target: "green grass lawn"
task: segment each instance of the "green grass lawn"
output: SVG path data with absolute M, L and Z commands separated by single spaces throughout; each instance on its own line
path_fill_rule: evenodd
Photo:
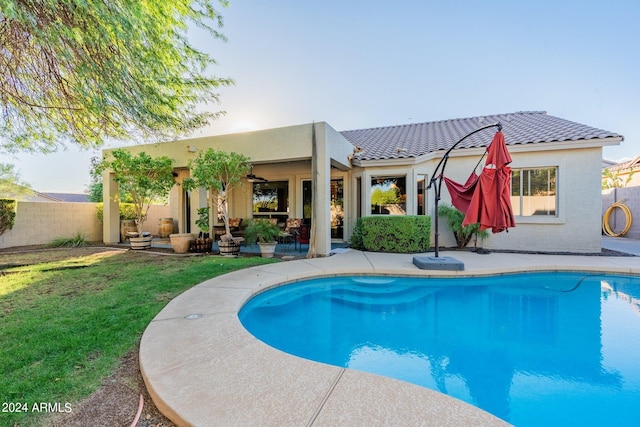
M 117 251 L 100 252 L 87 248 L 53 250 L 20 254 L 0 254 L 0 405 L 0 426 L 37 425 L 41 417 L 32 407 L 41 403 L 60 404 L 63 411 L 65 403 L 77 402 L 97 389 L 102 379 L 113 372 L 120 358 L 135 348 L 145 328 L 157 313 L 174 297 L 204 280 L 236 270 L 275 261 L 261 258 L 179 257 Z

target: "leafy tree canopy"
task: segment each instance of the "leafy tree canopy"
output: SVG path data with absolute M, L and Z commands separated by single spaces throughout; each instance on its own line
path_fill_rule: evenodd
M 209 32 L 214 39 L 225 39 L 218 30 L 222 25 L 222 18 L 213 5 L 228 6 L 228 0 L 109 0 L 0 0 L 0 151 L 53 151 L 65 142 L 72 142 L 84 147 L 97 147 L 106 139 L 169 139 L 201 127 L 221 113 L 198 112 L 196 105 L 217 100 L 216 88 L 234 83 L 229 79 L 206 76 L 207 67 L 216 63 L 210 56 L 194 48 L 187 39 L 187 25 L 191 23 Z
M 33 194 L 33 191 L 29 184 L 21 181 L 18 173 L 15 169 L 13 165 L 0 163 L 0 198 L 18 198 L 22 196 Z
M 135 209 L 138 232 L 142 232 L 142 225 L 151 204 L 158 199 L 166 196 L 175 184 L 175 179 L 173 175 L 173 160 L 166 156 L 154 158 L 144 152 L 134 155 L 124 149 L 115 149 L 100 163 L 95 166 L 97 172 L 106 169 L 111 170 L 118 185 L 120 194 L 129 194 Z
M 228 218 L 227 197 L 232 191 L 235 186 L 241 185 L 241 178 L 250 171 L 250 158 L 242 154 L 210 148 L 200 152 L 195 159 L 189 161 L 190 177 L 183 180 L 184 188 L 188 190 L 199 188 L 205 188 L 209 190 L 209 196 L 208 203 L 210 207 L 214 207 L 219 200 L 218 207 L 222 215 L 226 231 L 226 236 L 231 236 Z

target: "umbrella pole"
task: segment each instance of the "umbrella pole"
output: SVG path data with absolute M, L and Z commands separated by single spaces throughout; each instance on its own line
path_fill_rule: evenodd
M 434 206 L 435 210 L 434 217 L 435 215 L 434 231 L 435 257 L 439 258 L 439 224 L 438 207 L 441 194 L 442 182 L 446 166 L 450 152 L 464 140 L 474 134 L 483 130 L 493 127 L 497 127 L 500 132 L 502 129 L 502 124 L 498 122 L 493 124 L 484 126 L 473 131 L 464 136 L 447 150 L 434 171 L 427 190 L 429 190 L 433 185 L 434 189 Z M 442 169 L 439 173 L 439 171 L 442 166 Z

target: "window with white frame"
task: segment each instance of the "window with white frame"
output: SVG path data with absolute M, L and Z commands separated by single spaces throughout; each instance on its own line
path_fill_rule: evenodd
M 514 215 L 521 216 L 557 216 L 557 167 L 547 167 L 545 168 L 533 168 L 513 169 L 511 183 L 512 187 L 511 192 L 511 202 Z
M 416 189 L 416 197 L 417 215 L 427 215 L 427 185 L 428 187 L 427 175 L 420 174 L 417 176 Z

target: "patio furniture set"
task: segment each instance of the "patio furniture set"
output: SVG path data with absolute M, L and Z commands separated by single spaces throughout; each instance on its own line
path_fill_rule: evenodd
M 297 249 L 303 244 L 308 244 L 310 236 L 310 224 L 305 224 L 305 220 L 301 218 L 287 218 L 284 222 L 276 218 L 267 218 L 267 220 L 278 226 L 281 230 L 278 239 L 278 243 L 285 244 L 289 244 L 294 243 L 294 248 Z M 235 237 L 245 237 L 245 230 L 248 222 L 241 218 L 229 218 L 229 225 L 231 233 Z M 224 225 L 215 225 L 214 230 L 215 240 L 219 240 L 221 236 L 226 233 Z

